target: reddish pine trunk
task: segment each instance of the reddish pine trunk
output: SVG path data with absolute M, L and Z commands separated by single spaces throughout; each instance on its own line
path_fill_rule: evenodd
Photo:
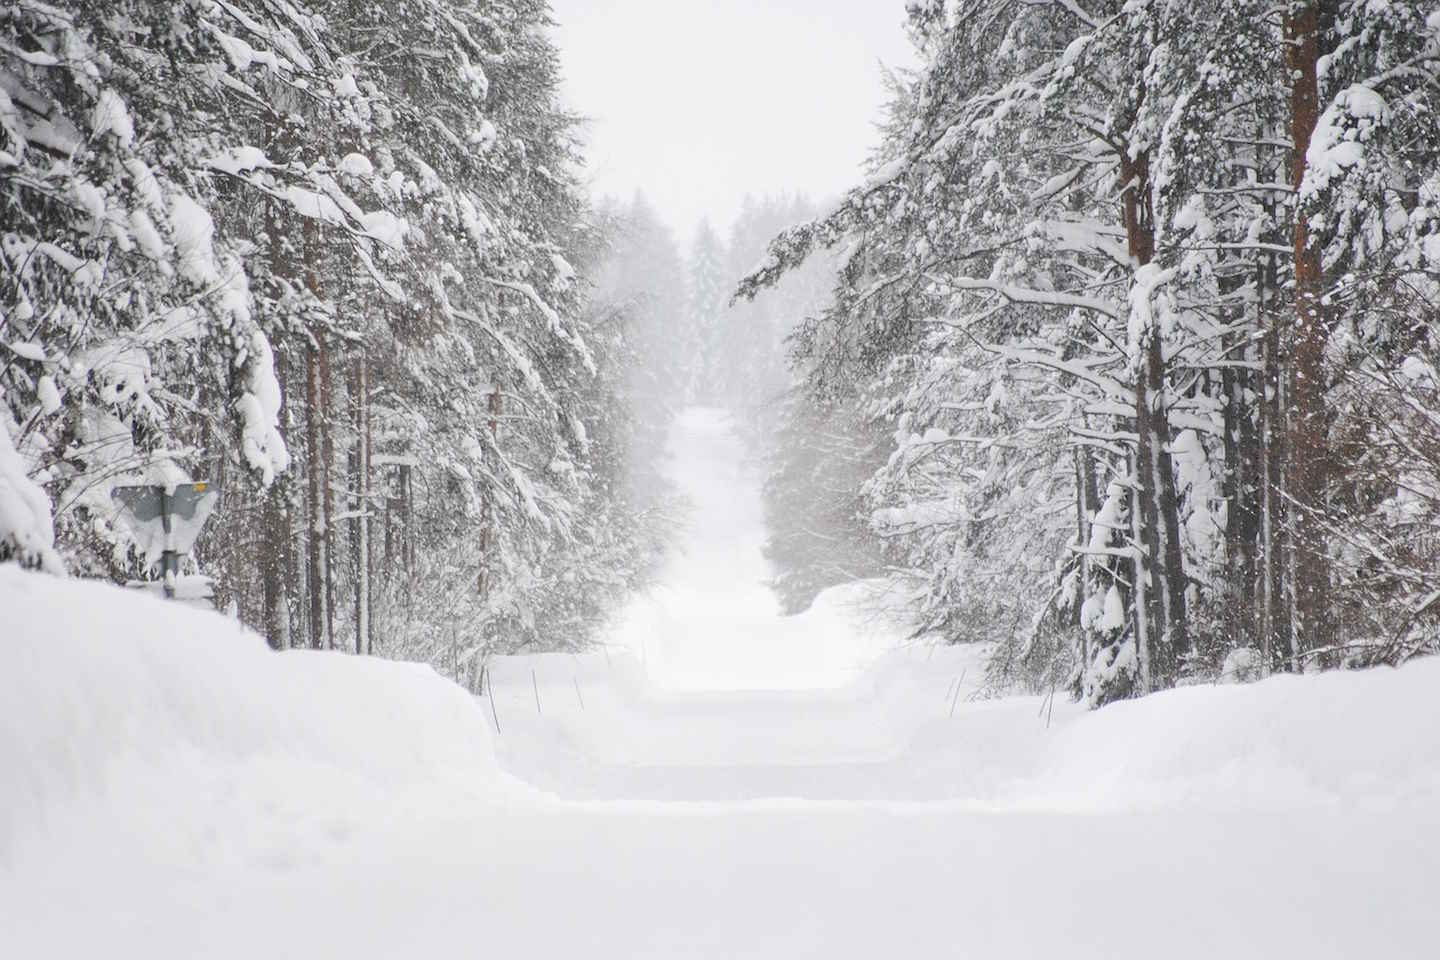
M 1329 474 L 1328 424 L 1325 393 L 1324 355 L 1327 331 L 1322 300 L 1325 279 L 1320 250 L 1311 237 L 1309 218 L 1302 204 L 1297 206 L 1294 234 L 1294 272 L 1296 307 L 1292 340 L 1292 392 L 1287 447 L 1286 481 L 1292 513 L 1293 580 L 1291 590 L 1296 654 L 1328 646 L 1333 633 L 1330 623 L 1330 573 L 1324 522 Z M 1285 23 L 1286 63 L 1291 79 L 1291 133 L 1294 152 L 1292 181 L 1298 190 L 1306 173 L 1306 156 L 1318 118 L 1318 5 L 1312 0 L 1291 0 Z

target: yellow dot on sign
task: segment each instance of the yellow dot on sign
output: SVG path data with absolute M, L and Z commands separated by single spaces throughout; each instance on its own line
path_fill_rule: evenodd
M 206 483 L 197 483 L 193 485 L 194 491 L 198 493 L 201 492 L 205 492 L 207 485 Z

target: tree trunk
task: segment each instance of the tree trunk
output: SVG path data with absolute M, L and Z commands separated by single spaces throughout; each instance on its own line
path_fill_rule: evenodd
M 1099 508 L 1094 465 L 1090 449 L 1083 445 L 1076 445 L 1074 451 L 1076 478 L 1076 519 L 1077 545 L 1080 551 L 1077 561 L 1075 598 L 1072 607 L 1071 627 L 1075 632 L 1081 656 L 1082 669 L 1090 664 L 1089 631 L 1084 628 L 1082 612 L 1091 588 L 1091 558 L 1086 551 L 1092 539 L 1093 519 Z
M 369 367 L 363 346 L 358 350 L 354 363 L 352 390 L 354 406 L 354 442 L 352 458 L 353 517 L 351 527 L 352 560 L 354 572 L 354 592 L 355 654 L 368 654 L 371 649 L 370 624 L 370 527 L 369 519 L 370 493 Z
M 306 357 L 306 420 L 307 514 L 308 523 L 307 543 L 310 638 L 312 649 L 328 649 L 330 645 L 329 579 L 328 528 L 329 515 L 325 439 L 322 426 L 326 418 L 325 404 L 329 393 L 324 387 L 326 368 L 324 330 L 312 326 Z M 315 266 L 318 255 L 317 228 L 312 220 L 305 218 L 303 230 L 307 287 L 314 296 L 319 297 L 320 285 Z
M 1291 623 L 1288 605 L 1285 600 L 1286 579 L 1284 557 L 1288 551 L 1287 520 L 1288 513 L 1284 496 L 1287 435 L 1284 417 L 1288 391 L 1282 372 L 1285 365 L 1281 354 L 1278 318 L 1267 324 L 1264 348 L 1264 395 L 1261 407 L 1263 458 L 1262 555 L 1263 567 L 1261 578 L 1262 599 L 1260 631 L 1261 635 L 1262 667 L 1267 673 L 1277 666 L 1289 665 L 1291 656 Z
M 1224 471 L 1221 491 L 1226 505 L 1224 586 L 1221 601 L 1226 644 L 1234 648 L 1257 646 L 1257 556 L 1259 531 L 1263 452 L 1257 427 L 1257 412 L 1248 397 L 1259 384 L 1255 373 L 1246 367 L 1226 366 L 1219 371 L 1224 433 Z M 1263 272 L 1250 270 L 1243 261 L 1236 260 L 1218 281 L 1218 290 L 1227 301 L 1243 291 L 1248 280 L 1255 282 L 1257 299 L 1262 300 L 1252 328 L 1244 304 L 1225 310 L 1225 321 L 1236 328 L 1225 344 L 1225 357 L 1247 364 L 1257 358 L 1252 332 L 1263 329 Z M 1243 183 L 1244 173 L 1236 172 L 1235 183 Z
M 334 649 L 336 645 L 334 628 L 335 590 L 334 578 L 336 529 L 335 514 L 335 469 L 333 423 L 330 413 L 333 408 L 333 383 L 328 342 L 322 338 L 320 342 L 319 355 L 321 409 L 320 425 L 321 439 L 321 454 L 320 475 L 323 517 L 324 567 L 323 571 L 326 649 Z
M 278 650 L 288 649 L 291 644 L 287 578 L 290 529 L 286 484 L 278 477 L 262 494 L 262 547 L 259 558 L 262 599 L 262 619 L 267 641 L 272 648 Z M 289 268 L 281 238 L 282 224 L 278 202 L 272 199 L 266 202 L 266 228 L 272 277 L 285 277 Z M 283 353 L 276 352 L 277 375 L 283 383 L 285 376 Z
M 1309 217 L 1302 203 L 1297 200 L 1294 234 L 1295 317 L 1292 334 L 1293 388 L 1289 420 L 1286 479 L 1291 511 L 1295 655 L 1330 646 L 1333 632 L 1330 610 L 1330 570 L 1325 523 L 1330 465 L 1325 387 L 1324 356 L 1328 330 L 1323 309 L 1324 271 L 1319 247 L 1311 239 Z M 1285 21 L 1286 65 L 1292 79 L 1290 120 L 1293 151 L 1292 182 L 1298 191 L 1306 173 L 1306 156 L 1318 118 L 1318 4 L 1312 0 L 1291 0 Z
M 384 530 L 384 540 L 382 573 L 389 583 L 389 571 L 394 557 L 394 521 L 395 505 L 398 498 L 391 478 L 387 477 L 384 481 L 385 499 Z
M 1251 373 L 1226 367 L 1221 376 L 1224 411 L 1225 473 L 1221 489 L 1227 506 L 1225 533 L 1227 568 L 1225 572 L 1224 615 L 1228 642 L 1235 647 L 1252 647 L 1256 639 L 1257 543 L 1260 525 L 1260 484 L 1262 452 L 1255 423 L 1245 397 Z
M 1168 683 L 1175 679 L 1180 658 L 1189 653 L 1183 558 L 1172 460 L 1168 448 L 1171 439 L 1162 333 L 1153 322 L 1142 331 L 1136 376 L 1136 426 L 1138 437 L 1135 474 L 1141 556 L 1137 569 L 1136 616 L 1146 618 L 1144 633 L 1150 646 L 1145 693 L 1156 679 Z M 1154 255 L 1154 227 L 1148 155 L 1133 159 L 1122 153 L 1121 168 L 1125 185 L 1124 216 L 1129 256 L 1137 268 L 1150 264 Z M 1148 590 L 1138 589 L 1142 577 L 1148 578 Z
M 1130 517 L 1135 554 L 1132 596 L 1135 614 L 1135 636 L 1139 693 L 1148 694 L 1153 690 L 1152 651 L 1153 629 L 1155 622 L 1151 585 L 1152 577 L 1146 542 L 1146 524 L 1140 506 L 1142 502 L 1141 491 L 1138 485 L 1132 485 L 1130 492 Z M 1136 478 L 1141 472 L 1141 459 L 1138 450 L 1131 460 L 1131 475 Z
M 493 496 L 485 496 L 484 501 L 482 526 L 480 534 L 481 568 L 477 576 L 477 594 L 485 596 L 492 586 L 491 581 L 493 573 L 492 556 L 495 540 L 496 512 L 493 508 Z M 497 386 L 488 396 L 488 407 L 490 414 L 488 425 L 491 432 L 492 444 L 498 448 L 498 432 L 499 418 L 502 411 L 502 394 Z
M 414 518 L 413 507 L 413 467 L 407 463 L 402 463 L 398 466 L 401 521 L 399 525 L 400 533 L 399 549 L 403 567 L 408 577 L 412 573 L 415 557 L 413 527 Z
M 1092 458 L 1088 447 L 1078 444 L 1074 447 L 1076 531 L 1076 544 L 1080 551 L 1079 557 L 1077 589 L 1071 625 L 1083 634 L 1080 613 L 1089 588 L 1089 572 L 1088 555 L 1084 552 L 1091 540 L 1091 519 L 1098 508 L 1096 501 L 1096 488 Z
M 320 462 L 323 456 L 320 433 L 320 366 L 317 346 L 312 343 L 307 346 L 306 365 L 306 441 L 307 495 L 306 500 L 307 536 L 307 584 L 309 607 L 310 644 L 312 648 L 323 649 L 326 645 L 324 626 L 326 622 L 324 576 L 325 566 L 321 477 Z

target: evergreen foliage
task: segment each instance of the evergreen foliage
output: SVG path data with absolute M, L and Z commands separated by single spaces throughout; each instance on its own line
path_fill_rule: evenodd
M 842 251 L 834 307 L 802 329 L 799 340 L 821 379 L 894 428 L 893 454 L 866 486 L 875 528 L 929 587 L 925 622 L 955 641 L 998 638 L 997 677 L 1046 687 L 1064 682 L 1093 705 L 1218 673 L 1235 651 L 1251 651 L 1267 671 L 1399 660 L 1437 647 L 1435 511 L 1440 482 L 1430 450 L 1435 408 L 1433 319 L 1440 292 L 1439 16 L 1416 5 L 1294 1 L 1277 7 L 1228 0 L 1017 4 L 1004 0 L 910 3 L 910 29 L 925 66 L 898 90 L 873 173 L 832 212 L 781 233 L 739 291 L 753 296 L 822 250 Z
M 557 104 L 558 65 L 544 0 L 408 0 L 398 5 L 332 0 L 116 0 L 101 4 L 23 0 L 0 11 L 0 199 L 4 212 L 0 320 L 0 553 L 33 564 L 122 580 L 145 576 L 151 564 L 114 522 L 116 485 L 203 479 L 219 485 L 224 501 L 190 563 L 216 580 L 219 597 L 278 646 L 308 645 L 423 659 L 470 683 L 493 650 L 583 642 L 653 560 L 656 538 L 621 491 L 632 445 L 627 376 L 635 346 L 591 304 L 583 270 L 598 266 L 608 239 L 579 189 L 575 121 Z

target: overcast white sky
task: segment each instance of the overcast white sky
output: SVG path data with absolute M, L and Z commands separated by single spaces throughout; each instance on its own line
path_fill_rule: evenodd
M 708 215 L 721 230 L 728 230 L 744 195 L 799 191 L 826 200 L 861 179 L 859 166 L 878 137 L 873 127 L 885 98 L 878 64 L 910 65 L 914 58 L 903 32 L 905 0 L 552 0 L 566 79 L 566 99 L 572 108 L 590 118 L 588 159 L 595 193 L 628 197 L 638 188 L 644 191 L 687 247 L 700 217 Z

